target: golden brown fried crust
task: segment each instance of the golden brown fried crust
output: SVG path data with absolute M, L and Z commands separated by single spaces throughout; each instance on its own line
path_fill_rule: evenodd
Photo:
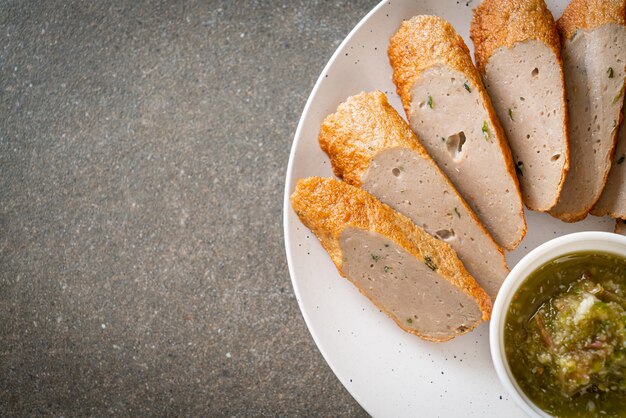
M 338 180 L 327 178 L 313 177 L 299 180 L 291 197 L 291 205 L 302 222 L 308 228 L 318 237 L 342 276 L 346 277 L 342 269 L 343 258 L 339 240 L 342 231 L 348 226 L 374 232 L 386 237 L 423 262 L 428 255 L 438 267 L 437 273 L 468 295 L 476 300 L 483 315 L 483 320 L 489 320 L 492 306 L 490 298 L 467 271 L 450 246 L 446 243 L 436 239 L 415 225 L 410 220 L 379 201 L 363 190 Z M 406 328 L 406 324 L 396 321 L 398 325 L 406 331 L 431 341 L 445 341 L 454 337 L 440 339 L 420 334 L 415 330 Z M 368 295 L 359 288 L 366 297 Z
M 473 64 L 467 47 L 463 40 L 448 22 L 437 16 L 420 15 L 403 22 L 397 33 L 391 37 L 388 54 L 393 71 L 393 79 L 398 93 L 402 100 L 403 106 L 408 117 L 412 100 L 410 91 L 414 83 L 423 71 L 435 65 L 443 65 L 454 69 L 465 75 L 471 88 L 476 89 L 483 103 L 488 114 L 489 123 L 492 128 L 501 152 L 504 158 L 507 171 L 514 181 L 517 195 L 522 199 L 519 185 L 511 152 L 507 142 L 505 134 L 477 70 Z M 524 230 L 520 235 L 519 241 L 505 248 L 512 250 L 517 247 L 526 234 L 526 225 L 524 221 Z M 521 204 L 519 215 L 524 220 L 524 208 Z
M 558 30 L 561 36 L 562 42 L 573 37 L 578 29 L 591 30 L 608 23 L 613 23 L 621 25 L 626 25 L 626 0 L 572 0 L 557 23 Z
M 402 118 L 388 102 L 386 96 L 381 92 L 377 91 L 369 93 L 363 93 L 350 97 L 338 107 L 337 112 L 326 117 L 322 125 L 318 139 L 321 148 L 330 158 L 334 173 L 347 182 L 356 186 L 361 186 L 361 179 L 368 167 L 372 158 L 381 151 L 393 147 L 402 147 L 411 148 L 424 157 L 430 158 L 410 128 Z
M 484 74 L 486 65 L 491 55 L 499 48 L 503 46 L 509 48 L 513 47 L 515 43 L 530 40 L 538 40 L 550 47 L 560 61 L 560 42 L 553 17 L 543 0 L 483 0 L 479 7 L 475 8 L 469 34 L 475 46 L 475 57 L 478 70 Z

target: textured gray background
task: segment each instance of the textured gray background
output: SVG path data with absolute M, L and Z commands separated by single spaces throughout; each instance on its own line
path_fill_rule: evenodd
M 314 1 L 96 2 L 0 1 L 0 416 L 45 415 L 360 415 L 365 414 L 331 373 L 308 333 L 293 296 L 284 255 L 281 206 L 285 172 L 293 131 L 314 81 L 337 45 L 376 1 Z

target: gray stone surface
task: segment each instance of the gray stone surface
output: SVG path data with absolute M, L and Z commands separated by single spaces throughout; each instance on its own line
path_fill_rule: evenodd
M 281 210 L 285 171 L 293 132 L 312 85 L 336 46 L 376 1 L 258 1 L 154 2 L 121 1 L 49 2 L 0 0 L 0 416 L 168 415 L 239 416 L 262 415 L 361 415 L 365 414 L 338 382 L 317 350 L 305 326 L 292 292 L 284 254 Z

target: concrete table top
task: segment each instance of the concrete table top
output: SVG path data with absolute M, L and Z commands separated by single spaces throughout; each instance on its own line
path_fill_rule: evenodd
M 315 80 L 337 45 L 376 1 L 180 1 L 51 2 L 0 0 L 0 416 L 145 416 L 149 415 L 228 416 L 360 416 L 365 414 L 332 374 L 309 335 L 293 295 L 284 253 L 281 209 L 286 165 L 296 123 Z

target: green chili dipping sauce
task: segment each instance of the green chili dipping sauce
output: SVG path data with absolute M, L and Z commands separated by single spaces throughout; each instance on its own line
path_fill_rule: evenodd
M 557 417 L 626 417 L 626 258 L 608 253 L 582 252 L 560 257 L 545 264 L 530 275 L 514 295 L 506 317 L 504 338 L 507 361 L 516 381 L 527 396 L 541 409 Z

